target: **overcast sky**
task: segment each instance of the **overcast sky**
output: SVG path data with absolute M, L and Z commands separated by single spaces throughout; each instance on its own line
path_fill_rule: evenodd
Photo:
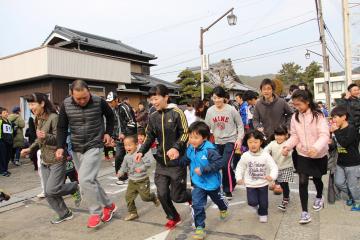
M 321 53 L 320 44 L 310 42 L 319 40 L 319 34 L 316 20 L 310 20 L 316 17 L 315 0 L 183 0 L 179 1 L 169 0 L 104 0 L 100 1 L 94 0 L 89 1 L 81 0 L 44 1 L 36 0 L 0 0 L 0 57 L 40 46 L 56 25 L 62 26 L 103 36 L 120 40 L 127 44 L 142 50 L 156 55 L 158 59 L 152 62 L 158 65 L 151 69 L 152 74 L 160 78 L 171 81 L 175 80 L 178 73 L 187 67 L 199 66 L 200 61 L 199 45 L 200 27 L 205 27 L 232 7 L 237 17 L 237 26 L 229 26 L 225 18 L 205 34 L 205 53 L 210 53 L 210 62 L 215 62 L 225 58 L 240 59 L 233 62 L 237 74 L 254 75 L 278 72 L 282 63 L 293 61 L 299 64 L 304 68 L 313 60 L 322 62 L 321 58 L 312 53 L 310 61 L 304 58 L 306 48 Z M 327 26 L 343 53 L 343 41 L 341 0 L 323 0 L 324 16 Z M 360 45 L 360 6 L 351 8 L 351 26 L 353 51 Z M 253 59 L 243 58 L 299 45 L 310 43 L 304 46 L 289 49 L 282 53 L 276 52 L 271 56 Z M 342 59 L 327 34 L 329 48 L 343 65 Z M 337 71 L 343 70 L 331 57 L 331 71 Z M 266 37 L 255 39 L 280 30 L 284 31 Z M 360 2 L 356 0 L 349 2 Z

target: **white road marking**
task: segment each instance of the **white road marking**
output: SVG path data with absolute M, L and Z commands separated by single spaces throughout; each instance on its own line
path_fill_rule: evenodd
M 167 237 L 170 232 L 170 230 L 166 230 L 166 231 L 160 233 L 149 238 L 145 239 L 146 240 L 166 240 Z
M 238 202 L 230 202 L 229 205 L 230 206 L 238 205 L 246 203 L 246 201 L 240 201 Z M 219 207 L 217 205 L 213 203 L 211 207 L 211 208 L 216 209 Z

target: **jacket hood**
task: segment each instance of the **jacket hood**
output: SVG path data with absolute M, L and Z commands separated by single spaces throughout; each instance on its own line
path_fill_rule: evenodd
M 273 94 L 273 101 L 271 102 L 266 102 L 264 98 L 265 97 L 261 97 L 259 101 L 260 103 L 267 106 L 274 105 L 278 100 L 279 99 L 278 96 L 277 96 Z
M 167 109 L 170 109 L 177 108 L 177 104 L 171 103 L 169 103 L 167 107 Z

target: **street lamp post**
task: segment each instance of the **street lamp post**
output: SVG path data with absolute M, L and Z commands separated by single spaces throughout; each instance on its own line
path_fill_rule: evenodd
M 227 16 L 228 24 L 231 26 L 236 25 L 237 17 L 233 13 L 234 8 L 232 8 L 229 10 L 211 24 L 206 28 L 200 28 L 200 44 L 201 64 L 201 98 L 203 101 L 204 97 L 204 51 L 203 36 L 205 32 L 206 32 L 213 26 L 223 18 L 226 16 Z

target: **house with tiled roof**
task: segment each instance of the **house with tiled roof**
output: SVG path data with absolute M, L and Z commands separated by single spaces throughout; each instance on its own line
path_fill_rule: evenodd
M 177 96 L 179 89 L 178 85 L 150 76 L 150 68 L 156 64 L 150 62 L 156 59 L 156 56 L 123 43 L 121 41 L 59 26 L 55 27 L 40 47 L 0 58 L 0 106 L 10 109 L 14 106 L 19 105 L 23 108 L 27 107 L 22 97 L 33 92 L 42 92 L 47 94 L 52 102 L 60 104 L 69 93 L 69 86 L 74 79 L 82 79 L 87 82 L 92 93 L 105 97 L 109 91 L 117 92 L 120 97 L 127 96 L 134 107 L 142 100 L 146 100 L 149 89 L 159 83 L 165 84 L 170 90 L 172 96 Z

